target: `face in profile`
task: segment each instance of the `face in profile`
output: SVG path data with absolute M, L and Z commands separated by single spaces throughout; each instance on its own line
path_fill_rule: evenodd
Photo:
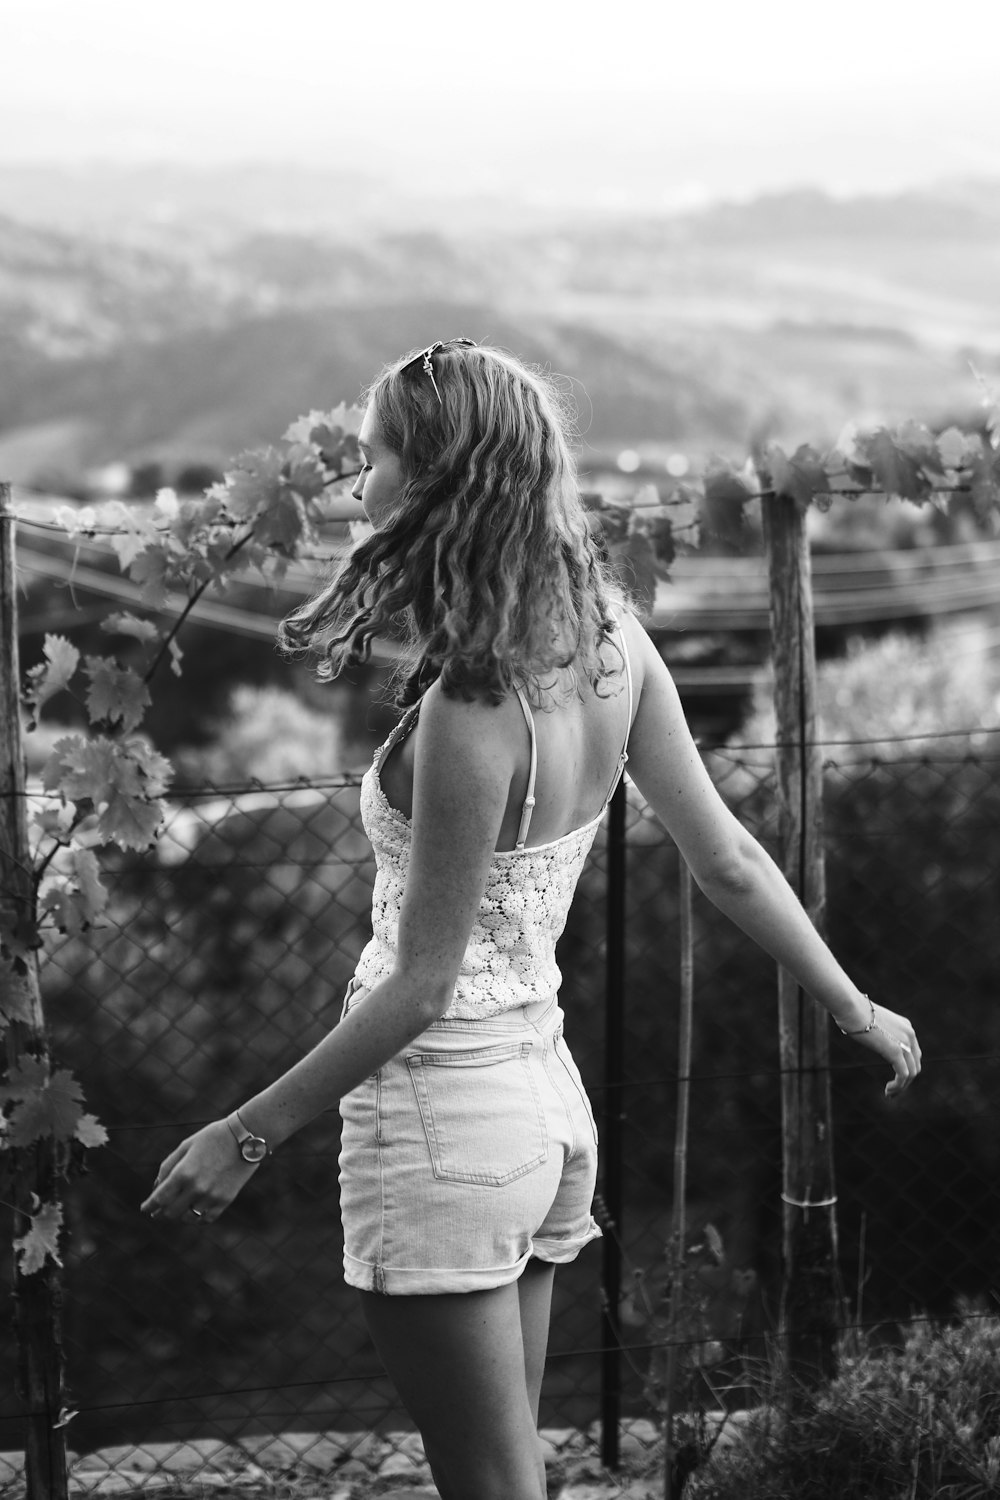
M 370 405 L 364 417 L 358 439 L 363 466 L 352 491 L 352 496 L 361 503 L 369 521 L 377 529 L 385 523 L 395 509 L 403 483 L 400 457 L 385 445 L 378 430 Z

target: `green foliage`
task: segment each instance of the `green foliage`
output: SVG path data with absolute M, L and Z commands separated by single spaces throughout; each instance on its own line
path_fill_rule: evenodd
M 9 1071 L 6 1083 L 0 1087 L 0 1105 L 4 1113 L 6 1142 L 11 1147 L 24 1147 L 43 1136 L 51 1136 L 58 1141 L 78 1140 L 85 1145 L 105 1144 L 107 1134 L 94 1118 L 83 1111 L 80 1085 L 69 1072 L 62 1069 L 50 1074 L 48 1066 L 30 1056 Z
M 63 1212 L 61 1204 L 56 1201 L 38 1205 L 37 1211 L 29 1216 L 30 1226 L 25 1235 L 13 1239 L 13 1247 L 21 1273 L 27 1275 L 40 1271 L 48 1259 L 62 1266 L 59 1243 L 59 1235 L 63 1222 Z
M 51 913 L 58 931 L 70 935 L 76 935 L 99 922 L 107 905 L 108 893 L 100 878 L 100 868 L 93 850 L 77 846 L 63 846 L 38 887 L 39 918 Z M 59 836 L 62 830 L 56 829 L 57 844 L 62 843 Z M 58 811 L 68 813 L 72 804 Z
M 980 733 L 954 745 L 955 752 L 984 746 L 984 732 L 1000 727 L 1000 665 L 990 647 L 990 626 L 981 620 L 939 625 L 923 638 L 895 630 L 875 641 L 859 637 L 848 640 L 845 656 L 819 663 L 817 670 L 817 711 L 821 736 L 838 760 L 910 757 L 921 750 L 921 743 L 967 726 Z M 740 744 L 768 746 L 774 743 L 775 719 L 769 684 L 757 683 L 751 715 L 735 737 Z
M 69 537 L 107 534 L 122 569 L 138 587 L 141 603 L 150 611 L 161 611 L 172 593 L 187 601 L 170 631 L 131 613 L 112 614 L 106 627 L 137 644 L 144 656 L 139 669 L 109 656 L 87 655 L 82 699 L 92 731 L 56 739 L 42 773 L 43 786 L 55 801 L 33 819 L 38 841 L 35 875 L 36 913 L 25 913 L 0 902 L 0 946 L 23 963 L 35 945 L 39 917 L 76 938 L 100 921 L 107 907 L 93 846 L 105 843 L 136 853 L 150 847 L 163 826 L 171 767 L 138 732 L 151 702 L 150 685 L 162 663 L 181 672 L 178 632 L 196 602 L 211 587 L 221 588 L 249 567 L 278 580 L 291 560 L 316 547 L 335 495 L 358 466 L 357 435 L 363 413 L 343 405 L 328 413 L 311 412 L 288 427 L 282 446 L 241 454 L 223 478 L 197 497 L 161 489 L 150 509 L 114 504 L 62 516 Z M 998 417 L 979 435 L 950 430 L 937 438 L 919 423 L 854 435 L 850 451 L 821 454 L 804 444 L 790 458 L 773 444 L 739 467 L 715 460 L 701 482 L 647 487 L 626 503 L 612 506 L 592 496 L 591 521 L 631 586 L 640 608 L 652 605 L 658 583 L 667 577 L 680 532 L 692 544 L 703 528 L 725 546 L 737 545 L 748 501 L 789 496 L 799 505 L 828 504 L 834 492 L 848 498 L 873 489 L 939 505 L 959 487 L 969 490 L 978 506 L 994 506 L 1000 486 L 1000 424 Z M 44 642 L 42 662 L 28 671 L 24 694 L 31 727 L 49 700 L 75 689 L 80 653 L 69 641 L 49 635 Z M 40 1218 L 38 1233 L 24 1257 L 33 1265 L 44 1249 L 50 1221 Z M 38 1107 L 54 1135 L 58 1126 L 44 1113 L 52 1085 L 35 1079 Z
M 100 843 L 113 842 L 126 849 L 143 849 L 151 844 L 162 824 L 164 813 L 163 797 L 171 772 L 170 764 L 139 737 L 86 737 L 77 733 L 57 740 L 43 773 L 43 786 L 81 807 L 96 813 L 96 832 Z
M 152 611 L 163 607 L 171 590 L 185 594 L 188 603 L 170 632 L 129 612 L 111 615 L 106 628 L 136 642 L 145 653 L 144 672 L 108 656 L 88 655 L 83 661 L 83 702 L 92 731 L 57 738 L 42 771 L 42 786 L 55 800 L 35 813 L 31 824 L 36 837 L 35 912 L 24 912 L 5 899 L 0 905 L 0 945 L 9 961 L 26 964 L 37 946 L 39 925 L 49 924 L 73 938 L 102 921 L 108 902 L 93 845 L 109 843 L 126 852 L 147 850 L 163 828 L 171 766 L 138 731 L 151 701 L 149 685 L 162 662 L 179 672 L 182 659 L 176 631 L 204 591 L 253 566 L 271 578 L 280 576 L 289 560 L 316 543 L 327 509 L 327 493 L 358 460 L 356 438 L 362 413 L 342 407 L 327 415 L 315 413 L 291 427 L 284 448 L 242 455 L 227 474 L 201 497 L 180 499 L 171 490 L 161 490 L 152 509 L 141 510 L 118 503 L 64 516 L 69 535 L 108 534 L 122 570 L 139 586 L 141 602 Z M 0 1148 L 28 1147 L 44 1138 L 95 1146 L 106 1139 L 101 1126 L 83 1111 L 76 1082 L 62 1070 L 49 1077 L 42 1064 L 30 1061 L 13 1069 L 0 1096 L 6 1115 Z M 24 696 L 31 729 L 45 704 L 63 692 L 73 693 L 81 661 L 78 649 L 62 637 L 46 636 L 42 661 L 27 673 Z M 22 1271 L 38 1271 L 48 1256 L 58 1259 L 57 1238 L 62 1213 L 55 1201 L 40 1205 L 18 1247 Z M 28 1019 L 15 989 L 6 1020 Z
M 231 693 L 225 714 L 218 719 L 210 745 L 176 757 L 177 770 L 195 785 L 205 782 L 217 786 L 253 780 L 268 783 L 324 778 L 340 773 L 345 765 L 339 720 L 330 713 L 310 706 L 295 693 L 275 687 L 258 688 L 244 683 Z
M 650 1267 L 631 1267 L 629 1287 L 623 1296 L 619 1312 L 620 1325 L 640 1335 L 643 1344 L 652 1346 L 643 1392 L 652 1409 L 663 1414 L 669 1399 L 673 1410 L 697 1406 L 714 1397 L 713 1373 L 727 1357 L 727 1345 L 740 1336 L 748 1303 L 755 1290 L 757 1278 L 754 1269 L 735 1266 L 725 1250 L 721 1234 L 710 1221 L 686 1240 L 683 1256 L 678 1257 L 675 1235 Z M 677 1345 L 674 1391 L 670 1392 L 669 1345 Z
M 692 1500 L 870 1500 L 876 1496 L 905 1496 L 910 1500 L 988 1500 L 1000 1491 L 1000 1319 L 971 1313 L 959 1327 L 917 1323 L 905 1331 L 903 1348 L 844 1353 L 837 1378 L 818 1392 L 803 1391 L 790 1413 L 764 1405 L 742 1429 L 742 1436 L 727 1445 L 718 1445 L 708 1466 L 694 1477 L 685 1494 Z
M 43 648 L 44 661 L 31 669 L 28 673 L 23 698 L 30 715 L 28 729 L 36 727 L 37 718 L 43 704 L 58 693 L 67 689 L 78 667 L 81 653 L 64 638 L 46 634 Z

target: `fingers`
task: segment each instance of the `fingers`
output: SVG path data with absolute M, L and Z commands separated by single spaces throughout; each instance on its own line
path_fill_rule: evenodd
M 199 1224 L 214 1223 L 257 1169 L 257 1164 L 248 1164 L 234 1151 L 232 1137 L 224 1121 L 214 1121 L 186 1139 L 165 1158 L 157 1173 L 153 1189 L 140 1206 L 140 1211 L 152 1217 Z
M 910 1050 L 901 1044 L 897 1049 L 898 1057 L 891 1060 L 895 1077 L 885 1087 L 885 1094 L 887 1098 L 896 1097 L 905 1090 L 916 1075 Z
M 164 1180 L 187 1153 L 190 1147 L 190 1142 L 187 1138 L 165 1158 L 159 1167 L 156 1179 L 156 1186 Z
M 178 1183 L 169 1175 L 154 1191 L 140 1206 L 140 1211 L 152 1219 L 187 1220 L 193 1223 L 207 1224 L 216 1221 L 226 1204 L 219 1205 L 193 1183 Z
M 894 1078 L 886 1085 L 885 1092 L 887 1098 L 895 1097 L 902 1093 L 918 1075 L 921 1069 L 921 1049 L 914 1030 L 906 1018 L 884 1011 L 877 1018 L 875 1030 L 881 1034 L 889 1044 L 891 1051 L 888 1059 L 893 1067 Z
M 187 1153 L 185 1142 L 160 1165 L 155 1181 L 153 1191 L 140 1206 L 140 1211 L 153 1218 L 207 1220 L 211 1211 L 207 1198 L 194 1177 L 183 1164 Z
M 921 1071 L 922 1059 L 919 1041 L 908 1019 L 871 1003 L 871 1024 L 862 1031 L 846 1033 L 866 1047 L 873 1049 L 891 1065 L 894 1075 L 885 1088 L 886 1098 L 896 1098 L 906 1090 Z

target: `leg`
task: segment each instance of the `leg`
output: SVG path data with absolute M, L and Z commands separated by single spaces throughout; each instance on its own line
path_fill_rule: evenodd
M 364 1316 L 379 1355 L 406 1408 L 420 1429 L 435 1481 L 444 1500 L 546 1500 L 538 1437 L 525 1380 L 525 1352 L 522 1340 L 517 1285 L 511 1284 L 483 1292 L 401 1296 L 361 1293 Z
M 537 1428 L 540 1390 L 543 1376 L 548 1343 L 551 1303 L 555 1266 L 533 1258 L 528 1262 L 517 1284 L 519 1298 L 522 1341 L 524 1352 L 525 1380 L 533 1419 Z

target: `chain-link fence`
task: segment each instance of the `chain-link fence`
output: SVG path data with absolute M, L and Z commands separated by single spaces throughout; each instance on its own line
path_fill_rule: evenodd
M 69 1193 L 64 1327 L 75 1452 L 121 1443 L 151 1447 L 214 1439 L 255 1455 L 275 1440 L 342 1458 L 369 1433 L 391 1432 L 398 1448 L 406 1425 L 342 1279 L 336 1180 L 339 1117 L 333 1109 L 288 1144 L 213 1227 L 152 1223 L 137 1212 L 161 1158 L 191 1127 L 226 1112 L 277 1075 L 336 1022 L 343 990 L 369 932 L 372 857 L 359 820 L 357 775 L 318 784 L 191 789 L 177 795 L 165 833 L 149 857 L 110 856 L 108 925 L 50 947 L 42 973 L 55 1057 L 74 1070 L 111 1139 Z M 850 1321 L 887 1330 L 906 1318 L 975 1309 L 995 1290 L 1000 1218 L 993 1181 L 1000 1136 L 1000 1009 L 994 1001 L 1000 962 L 1000 746 L 995 735 L 891 747 L 829 746 L 825 785 L 829 938 L 847 968 L 880 1001 L 911 1016 L 924 1043 L 925 1072 L 917 1087 L 891 1106 L 881 1095 L 886 1072 L 836 1037 L 833 1047 L 840 1250 Z M 608 838 L 602 830 L 559 949 L 568 1035 L 600 1117 L 611 1086 L 622 1147 L 603 1161 L 604 1195 L 622 1204 L 605 1237 L 558 1273 L 542 1423 L 567 1428 L 654 1414 L 660 1397 L 677 1067 L 676 1002 L 680 958 L 678 854 L 632 788 L 626 802 L 624 1056 L 620 1078 L 607 1077 Z M 696 893 L 694 912 L 696 997 L 689 1162 L 688 1288 L 678 1330 L 690 1396 L 734 1379 L 733 1355 L 761 1347 L 776 1324 L 780 1276 L 780 1109 L 773 964 Z M 711 773 L 728 802 L 762 842 L 774 849 L 773 751 L 750 748 L 706 752 Z M 602 1312 L 608 1244 L 623 1252 L 622 1301 L 609 1311 L 618 1347 L 610 1355 Z M 18 1424 L 11 1369 L 4 1370 L 1 1448 L 17 1447 Z

